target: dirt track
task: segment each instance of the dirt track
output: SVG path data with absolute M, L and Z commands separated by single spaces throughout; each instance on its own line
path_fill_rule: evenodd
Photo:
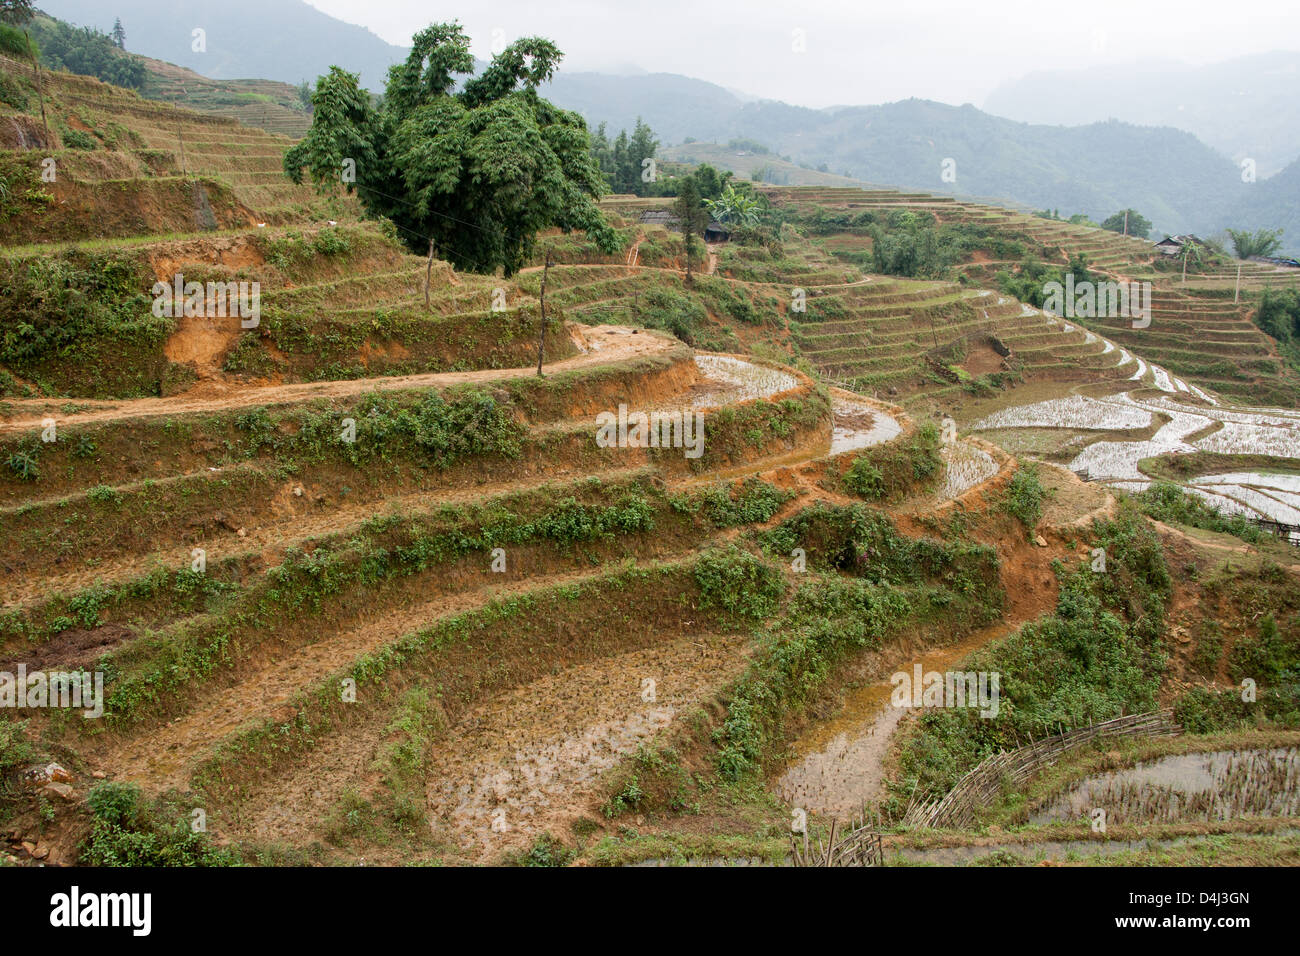
M 199 388 L 183 396 L 122 401 L 75 400 L 78 411 L 69 415 L 58 414 L 55 402 L 49 399 L 9 401 L 10 417 L 0 425 L 0 434 L 31 430 L 40 426 L 42 419 L 53 416 L 61 426 L 116 420 L 218 412 L 227 410 L 357 395 L 373 392 L 426 388 L 441 388 L 461 384 L 535 376 L 536 366 L 515 368 L 273 385 L 241 385 L 223 382 L 206 382 Z M 618 362 L 663 353 L 676 347 L 676 341 L 666 336 L 619 326 L 589 326 L 570 324 L 570 331 L 582 354 L 543 366 L 552 373 Z

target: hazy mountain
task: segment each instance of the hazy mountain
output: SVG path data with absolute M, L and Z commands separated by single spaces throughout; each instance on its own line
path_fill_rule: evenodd
M 1232 209 L 1224 224 L 1239 228 L 1283 228 L 1282 249 L 1290 255 L 1300 256 L 1300 159 L 1272 177 L 1259 181 L 1244 190 L 1244 196 Z
M 740 138 L 756 141 L 796 163 L 879 184 L 1008 200 L 1101 218 L 1130 205 L 1154 221 L 1157 232 L 1216 232 L 1225 226 L 1286 227 L 1286 248 L 1300 250 L 1300 170 L 1293 164 L 1270 180 L 1267 175 L 1300 155 L 1300 100 L 1288 101 L 1283 88 L 1300 63 L 1298 54 L 1274 54 L 1200 68 L 1173 65 L 1039 74 L 1001 89 L 989 99 L 997 108 L 1038 122 L 1017 121 L 980 110 L 915 99 L 882 105 L 814 109 L 746 98 L 719 85 L 674 74 L 567 72 L 562 68 L 541 93 L 616 133 L 643 117 L 667 146 L 689 139 L 721 143 Z M 333 63 L 358 73 L 370 90 L 381 90 L 387 67 L 407 54 L 363 28 L 343 23 L 298 0 L 192 0 L 180 6 L 158 0 L 116 0 L 107 8 L 95 0 L 43 0 L 47 13 L 106 30 L 121 16 L 129 50 L 164 59 L 213 78 L 259 77 L 294 82 L 317 77 Z M 1231 156 L 1251 155 L 1258 163 L 1258 182 L 1245 184 Z M 206 29 L 207 52 L 192 51 L 191 30 Z M 746 156 L 736 161 L 745 175 L 762 161 Z M 944 160 L 951 160 L 955 181 L 943 178 Z M 1111 114 L 1142 122 L 1093 121 Z
M 940 192 L 1014 199 L 1031 205 L 1085 213 L 1098 220 L 1127 205 L 1139 209 L 1160 228 L 1175 232 L 1212 225 L 1248 190 L 1234 164 L 1189 134 L 1169 128 L 1140 127 L 1114 121 L 1079 127 L 1060 127 L 1020 123 L 987 114 L 969 105 L 955 107 L 920 99 L 878 106 L 841 109 L 829 115 L 813 111 L 798 113 L 781 104 L 758 104 L 742 109 L 740 124 L 746 135 L 765 142 L 794 159 L 874 182 Z M 948 159 L 956 181 L 946 182 L 942 176 Z
M 183 3 L 147 0 L 38 0 L 39 9 L 62 20 L 110 32 L 116 17 L 122 19 L 128 50 L 183 66 L 215 79 L 260 78 L 296 83 L 304 79 L 313 81 L 334 63 L 361 74 L 362 83 L 372 90 L 382 89 L 388 66 L 405 58 L 408 49 L 389 44 L 364 27 L 347 24 L 325 14 L 301 0 L 187 0 Z M 205 30 L 206 52 L 194 51 L 193 30 Z
M 540 93 L 560 105 L 583 114 L 592 126 L 604 120 L 613 133 L 625 128 L 631 130 L 639 116 L 651 126 L 664 144 L 677 143 L 687 138 L 704 139 L 719 138 L 729 128 L 745 101 L 721 86 L 675 74 L 655 73 L 636 75 L 616 75 L 588 72 L 566 72 L 562 66 L 551 82 L 542 86 Z
M 1293 92 L 1300 75 L 1300 52 L 1279 52 L 1238 58 L 1204 66 L 1159 62 L 1032 73 L 993 91 L 983 105 L 992 114 L 1028 122 L 1075 125 L 1115 118 L 1136 124 L 1170 126 L 1186 130 L 1235 161 L 1248 157 L 1256 160 L 1258 176 L 1268 176 L 1300 156 L 1300 100 Z
M 1114 121 L 1073 127 L 1021 123 L 988 114 L 970 105 L 958 107 L 917 99 L 888 104 L 816 110 L 773 101 L 743 102 L 718 86 L 678 76 L 608 77 L 597 74 L 560 75 L 548 93 L 557 103 L 581 112 L 593 123 L 607 119 L 611 131 L 630 126 L 641 114 L 667 145 L 687 138 L 722 143 L 735 138 L 752 139 L 795 162 L 873 183 L 964 195 L 1011 199 L 1040 208 L 1054 207 L 1065 213 L 1084 212 L 1099 220 L 1128 205 L 1141 211 L 1161 230 L 1213 232 L 1229 222 L 1230 209 L 1252 195 L 1233 162 L 1186 132 L 1171 128 L 1142 127 Z M 763 161 L 753 156 L 738 160 L 736 172 L 747 174 Z M 955 182 L 943 180 L 944 159 L 954 160 Z

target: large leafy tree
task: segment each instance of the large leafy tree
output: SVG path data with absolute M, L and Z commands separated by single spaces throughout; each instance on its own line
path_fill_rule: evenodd
M 1101 228 L 1145 239 L 1149 236 L 1152 226 L 1150 221 L 1135 210 L 1128 208 L 1120 211 L 1107 218 L 1100 224 Z
M 33 17 L 35 12 L 33 0 L 0 0 L 0 23 L 15 25 L 25 23 Z
M 1277 252 L 1281 244 L 1282 229 L 1269 230 L 1264 228 L 1253 232 L 1246 230 L 1237 230 L 1229 228 L 1227 232 L 1231 238 L 1236 256 L 1241 259 L 1247 259 L 1256 256 L 1270 256 Z
M 394 221 L 411 250 L 425 252 L 430 241 L 441 256 L 463 271 L 515 273 L 530 259 L 537 233 L 545 228 L 584 229 L 605 251 L 617 252 L 622 241 L 603 219 L 593 199 L 602 193 L 603 179 L 590 153 L 588 131 L 581 115 L 558 108 L 537 94 L 537 86 L 550 78 L 563 55 L 550 41 L 535 37 L 521 39 L 498 54 L 480 76 L 468 78 L 457 91 L 457 77 L 473 74 L 469 39 L 457 22 L 433 25 L 415 35 L 409 59 L 390 68 L 385 95 L 377 107 L 354 75 L 335 67 L 318 81 L 312 100 L 314 122 L 307 136 L 285 154 L 285 171 L 296 183 L 308 178 L 322 188 L 354 187 L 368 212 Z

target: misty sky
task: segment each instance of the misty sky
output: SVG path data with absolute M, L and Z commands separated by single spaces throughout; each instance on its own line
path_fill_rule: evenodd
M 673 72 L 708 80 L 749 94 L 809 106 L 882 103 L 914 96 L 956 104 L 979 104 L 1000 83 L 1034 70 L 1095 66 L 1099 64 L 1170 59 L 1200 64 L 1300 45 L 1300 5 L 1292 0 L 1249 4 L 1207 0 L 1092 0 L 1070 4 L 1038 0 L 863 0 L 657 0 L 654 4 L 623 0 L 478 0 L 468 3 L 410 0 L 308 0 L 312 5 L 347 22 L 364 25 L 389 42 L 406 45 L 414 32 L 431 21 L 459 19 L 474 40 L 474 54 L 487 59 L 495 29 L 506 42 L 531 33 L 553 39 L 567 55 L 562 69 Z M 804 30 L 806 53 L 792 50 L 795 29 Z

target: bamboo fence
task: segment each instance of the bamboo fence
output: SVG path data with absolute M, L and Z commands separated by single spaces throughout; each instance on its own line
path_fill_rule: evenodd
M 911 827 L 945 828 L 963 828 L 974 825 L 977 810 L 991 803 L 999 794 L 1005 782 L 1018 783 L 1030 778 L 1043 768 L 1052 764 L 1063 753 L 1100 739 L 1136 736 L 1173 736 L 1181 733 L 1181 727 L 1174 722 L 1170 710 L 1121 717 L 1047 737 L 1020 748 L 991 755 L 965 774 L 946 795 L 929 800 L 911 803 L 902 822 Z

